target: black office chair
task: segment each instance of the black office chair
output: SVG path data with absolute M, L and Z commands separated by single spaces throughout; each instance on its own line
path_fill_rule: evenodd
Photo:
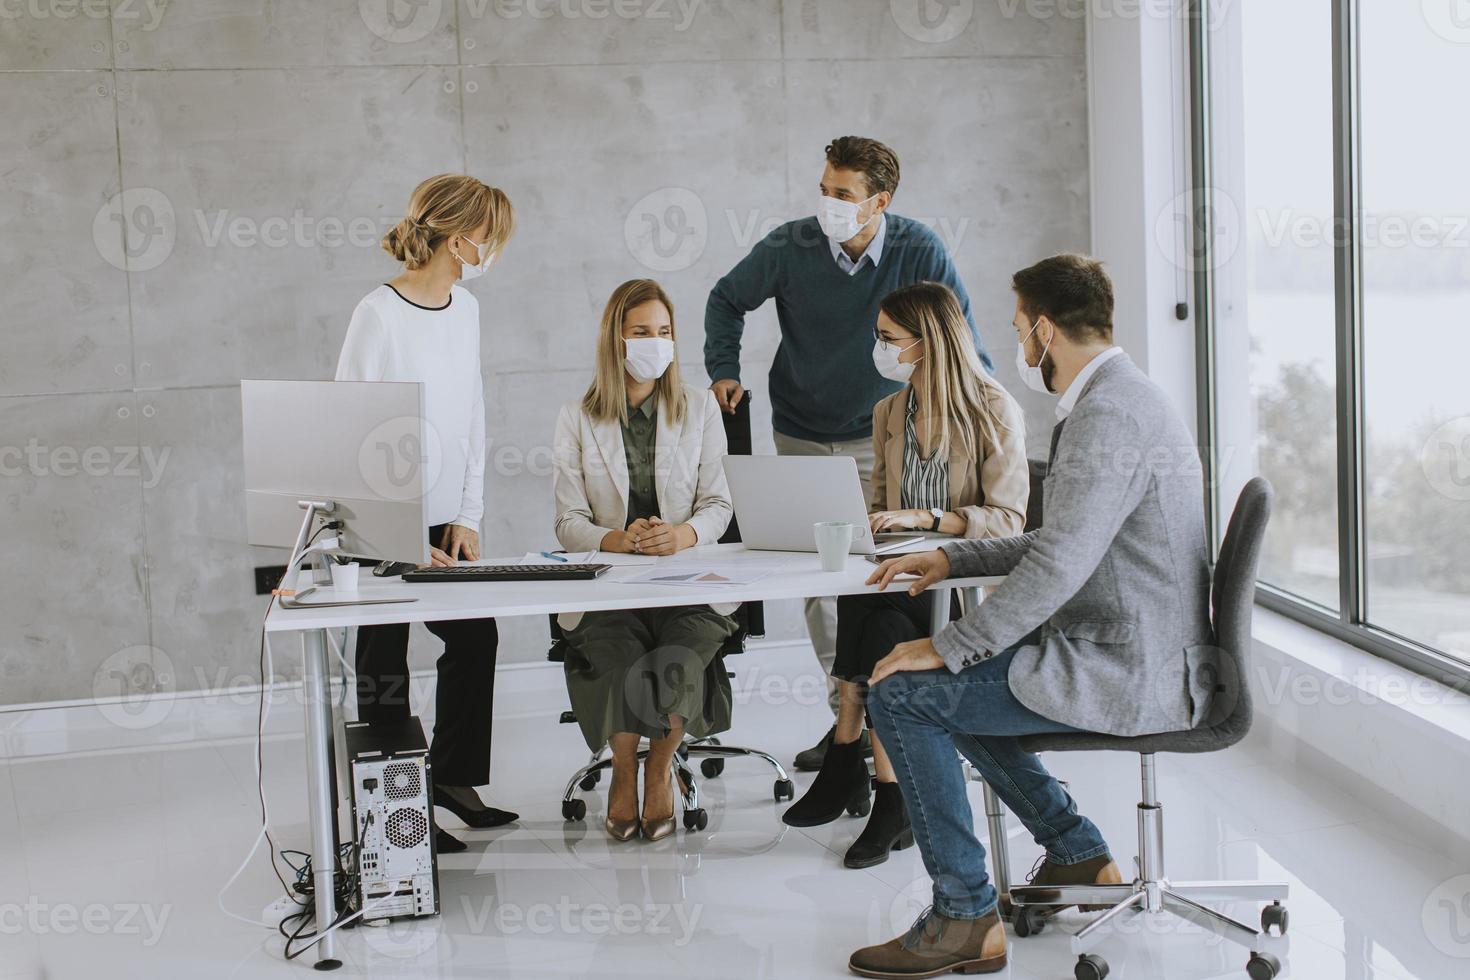
M 687 736 L 670 764 L 683 805 L 683 822 L 687 831 L 706 830 L 708 815 L 699 805 L 698 784 L 689 766 L 690 757 L 700 758 L 700 773 L 707 778 L 717 778 L 722 772 L 728 758 L 758 758 L 769 764 L 777 774 L 772 793 L 777 803 L 794 798 L 794 784 L 784 768 L 772 755 L 755 748 L 723 744 L 718 737 L 692 738 Z M 562 800 L 562 814 L 565 820 L 578 821 L 586 817 L 586 801 L 576 795 L 577 789 L 591 792 L 599 782 L 603 772 L 611 768 L 612 760 L 604 747 L 569 778 Z M 723 670 L 726 658 L 743 653 L 749 636 L 763 636 L 765 631 L 763 602 L 742 603 L 734 614 L 740 627 L 725 643 L 717 655 L 717 668 Z M 751 395 L 748 391 L 734 414 L 722 414 L 730 455 L 750 455 L 752 450 L 750 415 Z M 567 647 L 554 615 L 551 619 L 552 644 L 548 652 L 548 660 L 564 663 Z M 740 542 L 738 525 L 733 517 L 720 543 Z M 573 711 L 563 711 L 560 717 L 561 724 L 574 724 L 577 720 Z M 640 747 L 639 761 L 646 759 L 649 750 Z
M 1260 949 L 1261 935 L 1275 926 L 1282 935 L 1286 932 L 1288 884 L 1281 882 L 1170 882 L 1164 871 L 1162 807 L 1156 795 L 1155 754 L 1161 752 L 1196 753 L 1220 751 L 1244 739 L 1254 718 L 1247 674 L 1252 650 L 1251 625 L 1258 562 L 1271 507 L 1272 491 L 1268 482 L 1257 476 L 1242 488 L 1225 534 L 1213 578 L 1211 599 L 1216 646 L 1206 651 L 1198 669 L 1213 671 L 1216 680 L 1209 717 L 1198 727 L 1185 731 L 1133 737 L 1092 734 L 1052 734 L 1023 737 L 1020 744 L 1031 752 L 1121 750 L 1140 754 L 1142 799 L 1138 806 L 1138 852 L 1136 880 L 1126 884 L 1079 886 L 1020 886 L 1010 889 L 1016 935 L 1023 938 L 1041 931 L 1052 908 L 1075 905 L 1111 907 L 1072 938 L 1076 980 L 1101 980 L 1109 973 L 1105 960 L 1088 952 L 1106 937 L 1110 922 L 1141 912 L 1174 914 L 1213 934 L 1246 946 L 1252 951 L 1246 969 L 1252 980 L 1272 980 L 1280 970 L 1279 960 Z M 1201 904 L 1199 900 L 1271 902 L 1261 910 L 1261 931 Z M 1004 835 L 998 842 L 992 832 L 992 846 L 1004 851 Z

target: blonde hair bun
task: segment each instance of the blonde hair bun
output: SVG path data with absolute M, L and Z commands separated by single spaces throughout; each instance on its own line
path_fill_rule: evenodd
M 432 253 L 427 230 L 412 219 L 404 218 L 385 235 L 382 241 L 382 247 L 398 261 L 405 264 L 408 269 L 416 269 L 427 263 Z
M 406 215 L 382 238 L 381 247 L 411 271 L 428 263 L 436 249 L 450 237 L 457 235 L 473 238 L 483 228 L 489 227 L 485 243 L 490 246 L 490 251 L 499 251 L 514 231 L 514 212 L 507 196 L 498 188 L 492 187 L 471 176 L 459 174 L 440 174 L 423 181 L 412 193 Z

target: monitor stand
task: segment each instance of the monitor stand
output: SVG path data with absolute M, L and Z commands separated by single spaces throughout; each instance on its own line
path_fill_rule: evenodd
M 368 598 L 360 599 L 331 598 L 325 601 L 307 602 L 300 601 L 318 590 L 313 586 L 300 590 L 284 587 L 285 578 L 272 592 L 281 607 L 287 609 L 327 608 L 332 607 L 407 603 L 417 601 L 414 597 Z M 335 509 L 335 502 L 331 500 L 299 500 L 298 505 L 306 512 L 286 567 L 286 575 L 294 578 L 298 573 L 298 566 L 307 555 L 307 548 L 311 532 L 317 516 L 330 515 Z

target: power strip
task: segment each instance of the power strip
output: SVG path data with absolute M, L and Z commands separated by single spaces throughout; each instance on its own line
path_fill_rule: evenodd
M 261 919 L 263 923 L 272 928 L 278 928 L 285 918 L 309 907 L 288 897 L 283 896 L 264 908 Z

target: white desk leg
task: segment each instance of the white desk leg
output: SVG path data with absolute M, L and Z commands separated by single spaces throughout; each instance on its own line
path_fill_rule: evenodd
M 929 589 L 931 601 L 931 636 L 936 635 L 949 621 L 951 595 L 951 590 L 943 587 Z
M 315 903 L 316 931 L 320 936 L 336 919 L 334 878 L 336 842 L 334 819 L 334 789 L 331 783 L 329 751 L 332 722 L 332 708 L 327 667 L 326 634 L 324 630 L 307 630 L 302 633 L 303 653 L 303 696 L 305 719 L 305 750 L 307 766 L 309 821 L 311 836 L 313 880 Z M 335 933 L 327 933 L 317 944 L 317 970 L 332 970 L 342 965 L 335 957 Z

